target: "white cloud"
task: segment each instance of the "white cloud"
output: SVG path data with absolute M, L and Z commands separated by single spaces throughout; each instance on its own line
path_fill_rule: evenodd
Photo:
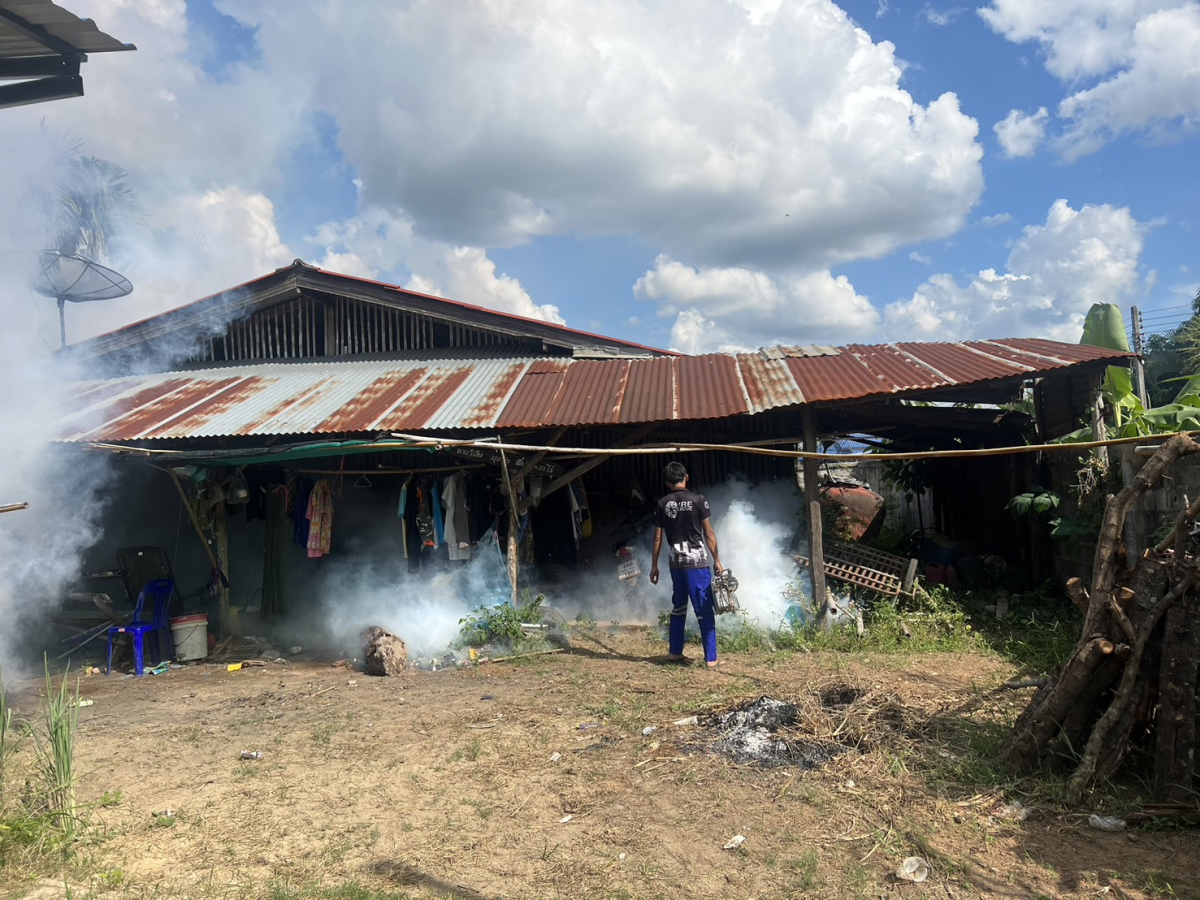
M 176 279 L 146 281 L 160 293 L 138 310 L 177 302 L 190 292 L 233 284 L 298 255 L 355 274 L 407 278 L 469 293 L 472 301 L 555 320 L 559 311 L 535 303 L 518 283 L 495 271 L 486 250 L 552 234 L 627 235 L 700 272 L 745 269 L 782 286 L 827 275 L 830 266 L 949 236 L 960 229 L 983 191 L 978 125 L 949 93 L 922 105 L 900 86 L 901 66 L 890 43 L 874 41 L 831 0 L 672 0 L 581 5 L 563 0 L 321 3 L 278 0 L 219 6 L 255 29 L 261 60 L 230 66 L 218 83 L 198 68 L 184 0 L 79 0 L 78 12 L 141 48 L 136 53 L 97 55 L 87 64 L 87 100 L 7 111 L 5 126 L 15 135 L 37 134 L 40 120 L 87 143 L 84 151 L 124 165 L 154 223 L 174 223 L 184 238 L 203 233 L 209 264 Z M 333 118 L 338 148 L 358 180 L 358 210 L 343 220 L 308 227 L 313 244 L 284 246 L 276 220 L 284 193 L 306 188 L 282 181 L 290 153 L 312 142 L 313 116 Z M 11 170 L 12 143 L 7 133 L 0 170 Z M 393 240 L 381 241 L 371 228 L 386 219 Z M 212 209 L 196 205 L 212 193 L 222 198 Z
M 920 263 L 924 265 L 933 265 L 933 257 L 913 251 L 909 253 L 909 260 Z
M 453 245 L 508 246 L 541 234 L 632 234 L 678 259 L 705 266 L 822 267 L 837 261 L 883 254 L 907 243 L 957 231 L 983 188 L 976 125 L 951 93 L 922 106 L 900 87 L 900 69 L 891 43 L 875 43 L 830 0 L 775 4 L 698 0 L 646 4 L 632 0 L 583 5 L 557 0 L 523 3 L 476 0 L 442 4 L 399 4 L 383 15 L 375 4 L 341 5 L 336 28 L 314 28 L 310 17 L 296 15 L 293 3 L 271 0 L 239 11 L 258 28 L 268 71 L 337 119 L 340 146 L 363 179 L 362 203 L 409 217 L 423 236 Z
M 980 219 L 980 224 L 989 227 L 1008 223 L 1014 220 L 1013 214 L 1006 212 L 985 216 Z
M 556 306 L 548 304 L 535 304 L 518 280 L 506 274 L 497 275 L 494 262 L 479 248 L 459 247 L 446 249 L 430 276 L 414 276 L 406 286 L 410 289 L 489 307 L 523 316 L 560 324 L 566 323 Z
M 1061 101 L 1056 114 L 1069 122 L 1059 141 L 1060 151 L 1070 159 L 1094 150 L 1119 134 L 1145 131 L 1160 136 L 1193 128 L 1200 114 L 1200 68 L 1196 67 L 1194 49 L 1200 42 L 1200 4 L 1195 0 L 1038 0 L 995 0 L 979 13 L 994 30 L 1013 42 L 1037 41 L 1045 53 L 1046 69 L 1075 90 Z
M 1044 106 L 1031 115 L 1016 109 L 1011 110 L 1004 120 L 996 123 L 993 128 L 1005 156 L 1011 158 L 1032 156 L 1045 137 L 1045 124 L 1049 119 L 1049 112 Z
M 671 339 L 672 347 L 685 352 L 707 352 L 753 348 L 771 344 L 829 342 L 855 339 L 876 329 L 880 315 L 865 296 L 859 296 L 845 276 L 834 277 L 827 271 L 819 271 L 777 281 L 763 272 L 732 268 L 698 270 L 661 255 L 653 268 L 640 278 L 634 288 L 638 299 L 656 302 L 660 317 L 675 317 Z
M 1052 204 L 1044 225 L 1027 226 L 1009 255 L 1006 272 L 984 269 L 963 286 L 951 274 L 937 274 L 918 288 L 911 299 L 889 304 L 884 313 L 887 333 L 918 340 L 1017 337 L 1044 337 L 1077 343 L 1086 312 L 1094 302 L 1125 303 L 1137 296 L 1141 288 L 1138 267 L 1146 226 L 1136 221 L 1128 209 L 1104 205 L 1072 209 L 1064 199 Z
M 441 242 L 425 240 L 414 232 L 413 222 L 378 209 L 371 209 L 347 221 L 324 223 L 308 241 L 325 249 L 315 263 L 322 268 L 351 275 L 377 279 L 394 268 L 396 259 L 404 259 L 411 273 L 405 285 L 408 289 L 560 324 L 565 323 L 557 307 L 549 304 L 536 304 L 516 279 L 504 274 L 497 274 L 493 263 L 482 248 L 449 246 Z
M 957 7 L 941 10 L 934 8 L 930 3 L 921 9 L 921 16 L 929 23 L 938 27 L 943 27 L 949 25 L 963 13 L 965 9 L 961 7 Z

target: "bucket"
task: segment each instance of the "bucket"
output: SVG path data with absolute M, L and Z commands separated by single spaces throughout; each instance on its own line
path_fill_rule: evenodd
M 170 618 L 170 626 L 177 659 L 183 661 L 202 659 L 208 656 L 208 642 L 207 635 L 208 617 L 204 614 L 199 614 Z

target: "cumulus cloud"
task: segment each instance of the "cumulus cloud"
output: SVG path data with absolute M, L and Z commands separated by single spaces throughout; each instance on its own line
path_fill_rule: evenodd
M 456 246 L 509 246 L 543 234 L 632 234 L 678 259 L 705 266 L 824 266 L 838 260 L 880 255 L 914 240 L 945 236 L 957 230 L 982 190 L 977 126 L 951 93 L 922 106 L 900 87 L 900 68 L 890 43 L 874 41 L 829 0 L 777 4 L 696 0 L 648 4 L 626 0 L 584 6 L 559 0 L 516 4 L 492 0 L 399 4 L 384 14 L 373 4 L 341 5 L 336 28 L 315 28 L 288 3 L 273 0 L 236 11 L 258 30 L 267 69 L 337 120 L 339 145 L 363 180 L 362 203 L 410 217 L 421 236 Z M 320 34 L 321 52 L 302 52 Z
M 919 340 L 1018 337 L 1035 336 L 1077 342 L 1087 310 L 1096 302 L 1123 303 L 1138 295 L 1141 286 L 1138 267 L 1146 226 L 1134 219 L 1128 208 L 1086 205 L 1077 211 L 1061 198 L 1050 207 L 1045 224 L 1028 226 L 1010 252 L 1005 272 L 984 269 L 963 286 L 951 274 L 937 274 L 921 285 L 909 300 L 892 303 L 883 311 L 887 333 Z
M 1193 128 L 1200 113 L 1200 70 L 1194 65 L 1194 49 L 1200 41 L 1200 4 L 1194 0 L 1059 0 L 1051 4 L 1040 0 L 996 0 L 978 12 L 995 31 L 1013 42 L 1037 41 L 1044 51 L 1047 70 L 1075 90 L 1062 100 L 1056 114 L 1068 123 L 1058 142 L 1060 149 L 1069 159 L 1091 152 L 1121 133 L 1146 132 L 1162 136 Z
M 184 0 L 80 0 L 79 11 L 141 50 L 95 57 L 89 64 L 87 100 L 7 111 L 5 129 L 31 135 L 42 121 L 85 142 L 87 152 L 125 165 L 152 220 L 176 224 L 183 237 L 203 236 L 206 265 L 175 266 L 185 277 L 147 281 L 159 295 L 123 308 L 143 314 L 194 292 L 235 284 L 297 255 L 334 268 L 469 292 L 472 301 L 555 320 L 561 313 L 537 303 L 489 262 L 487 248 L 514 246 L 542 235 L 627 235 L 701 272 L 746 269 L 784 286 L 806 277 L 829 280 L 828 267 L 952 234 L 961 228 L 983 189 L 978 125 L 949 93 L 922 104 L 901 87 L 901 65 L 890 42 L 874 40 L 831 0 L 667 0 L 652 5 L 633 0 L 584 5 L 562 0 L 298 4 L 291 0 L 217 6 L 253 30 L 258 56 L 251 64 L 233 62 L 213 79 L 196 62 L 205 36 L 191 31 Z M 351 216 L 306 229 L 314 241 L 284 245 L 276 220 L 290 154 L 311 141 L 316 116 L 330 120 L 343 163 L 358 179 L 357 209 Z M 367 223 L 386 218 L 404 238 L 381 243 Z M 8 133 L 0 167 L 10 163 Z
M 777 280 L 764 273 L 740 268 L 696 269 L 662 255 L 634 287 L 637 298 L 657 303 L 660 317 L 674 317 L 671 336 L 672 348 L 689 353 L 747 349 L 777 343 L 822 343 L 853 339 L 876 329 L 880 315 L 867 298 L 859 295 L 845 276 L 835 277 L 825 270 Z
M 1005 156 L 1011 158 L 1032 156 L 1045 137 L 1045 124 L 1049 119 L 1049 111 L 1044 107 L 1040 107 L 1034 114 L 1028 114 L 1016 109 L 1011 110 L 1005 118 L 992 126 Z

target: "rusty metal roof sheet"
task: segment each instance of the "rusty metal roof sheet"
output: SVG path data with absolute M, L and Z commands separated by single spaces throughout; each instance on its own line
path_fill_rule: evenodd
M 839 348 L 773 348 L 753 353 L 630 359 L 582 359 L 415 355 L 401 359 L 264 363 L 94 381 L 69 386 L 69 413 L 60 426 L 61 440 L 126 442 L 244 435 L 333 434 L 616 424 L 724 418 L 806 403 L 830 404 L 1043 375 L 1077 363 L 1121 360 L 1129 354 L 1050 341 L 1011 339 L 957 343 L 855 345 Z

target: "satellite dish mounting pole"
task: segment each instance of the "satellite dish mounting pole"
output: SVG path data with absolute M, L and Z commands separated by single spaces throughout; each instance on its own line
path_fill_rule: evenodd
M 60 331 L 61 349 L 65 349 L 67 345 L 65 325 L 65 308 L 66 298 L 61 295 L 56 297 L 60 323 Z

